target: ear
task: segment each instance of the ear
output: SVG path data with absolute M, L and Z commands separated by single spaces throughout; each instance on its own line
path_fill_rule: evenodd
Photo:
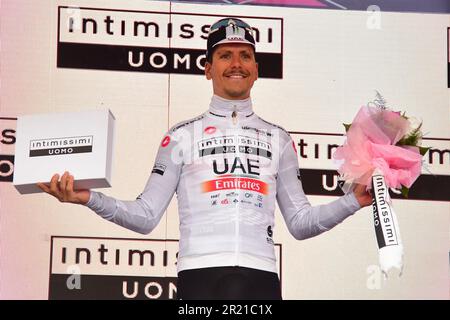
M 210 62 L 206 61 L 205 64 L 205 75 L 207 79 L 207 80 L 211 80 L 212 76 L 211 78 L 211 68 L 212 66 Z
M 258 78 L 258 76 L 259 74 L 258 75 L 259 66 L 257 62 L 256 63 L 256 75 L 255 82 Z

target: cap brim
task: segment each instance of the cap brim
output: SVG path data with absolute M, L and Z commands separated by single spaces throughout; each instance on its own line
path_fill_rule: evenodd
M 239 40 L 241 39 L 235 39 L 231 40 L 227 39 L 223 39 L 212 46 L 214 48 L 216 46 L 221 44 L 232 43 L 248 44 L 251 45 L 254 49 L 255 47 L 255 45 L 251 42 L 245 39 Z

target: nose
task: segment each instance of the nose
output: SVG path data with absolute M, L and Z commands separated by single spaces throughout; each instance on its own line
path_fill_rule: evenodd
M 231 63 L 231 67 L 240 67 L 241 65 L 241 58 L 239 54 L 233 54 L 232 57 Z

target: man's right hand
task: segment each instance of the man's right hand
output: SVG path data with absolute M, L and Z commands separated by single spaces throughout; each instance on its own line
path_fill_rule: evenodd
M 85 205 L 89 201 L 90 195 L 90 190 L 73 190 L 74 182 L 74 177 L 66 171 L 63 175 L 59 181 L 59 174 L 55 174 L 51 179 L 49 186 L 43 183 L 38 183 L 37 186 L 43 191 L 52 195 L 57 198 L 61 202 L 66 202 Z

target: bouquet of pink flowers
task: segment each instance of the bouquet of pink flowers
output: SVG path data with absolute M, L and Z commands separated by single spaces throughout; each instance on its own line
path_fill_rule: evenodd
M 402 257 L 403 250 L 398 223 L 389 194 L 389 188 L 401 189 L 403 195 L 407 197 L 409 189 L 421 173 L 422 163 L 422 158 L 429 149 L 421 146 L 422 135 L 421 128 L 422 124 L 400 112 L 393 111 L 385 107 L 385 100 L 377 92 L 378 103 L 374 105 L 362 106 L 351 124 L 346 125 L 346 140 L 343 146 L 338 147 L 334 154 L 334 159 L 338 161 L 339 165 L 338 171 L 345 182 L 344 191 L 355 183 L 364 185 L 371 190 L 373 201 L 372 206 L 375 230 L 378 244 L 381 269 L 386 276 L 391 266 L 400 269 L 400 274 L 403 267 Z
M 346 141 L 343 146 L 338 147 L 333 157 L 341 163 L 338 171 L 343 179 L 347 182 L 352 182 L 365 185 L 370 189 L 372 176 L 376 168 L 384 176 L 388 187 L 402 190 L 402 194 L 406 197 L 409 189 L 421 173 L 422 158 L 429 148 L 421 147 L 422 135 L 421 128 L 422 124 L 412 118 L 407 117 L 404 113 L 393 111 L 383 107 L 375 106 L 362 106 L 351 124 L 346 125 Z

